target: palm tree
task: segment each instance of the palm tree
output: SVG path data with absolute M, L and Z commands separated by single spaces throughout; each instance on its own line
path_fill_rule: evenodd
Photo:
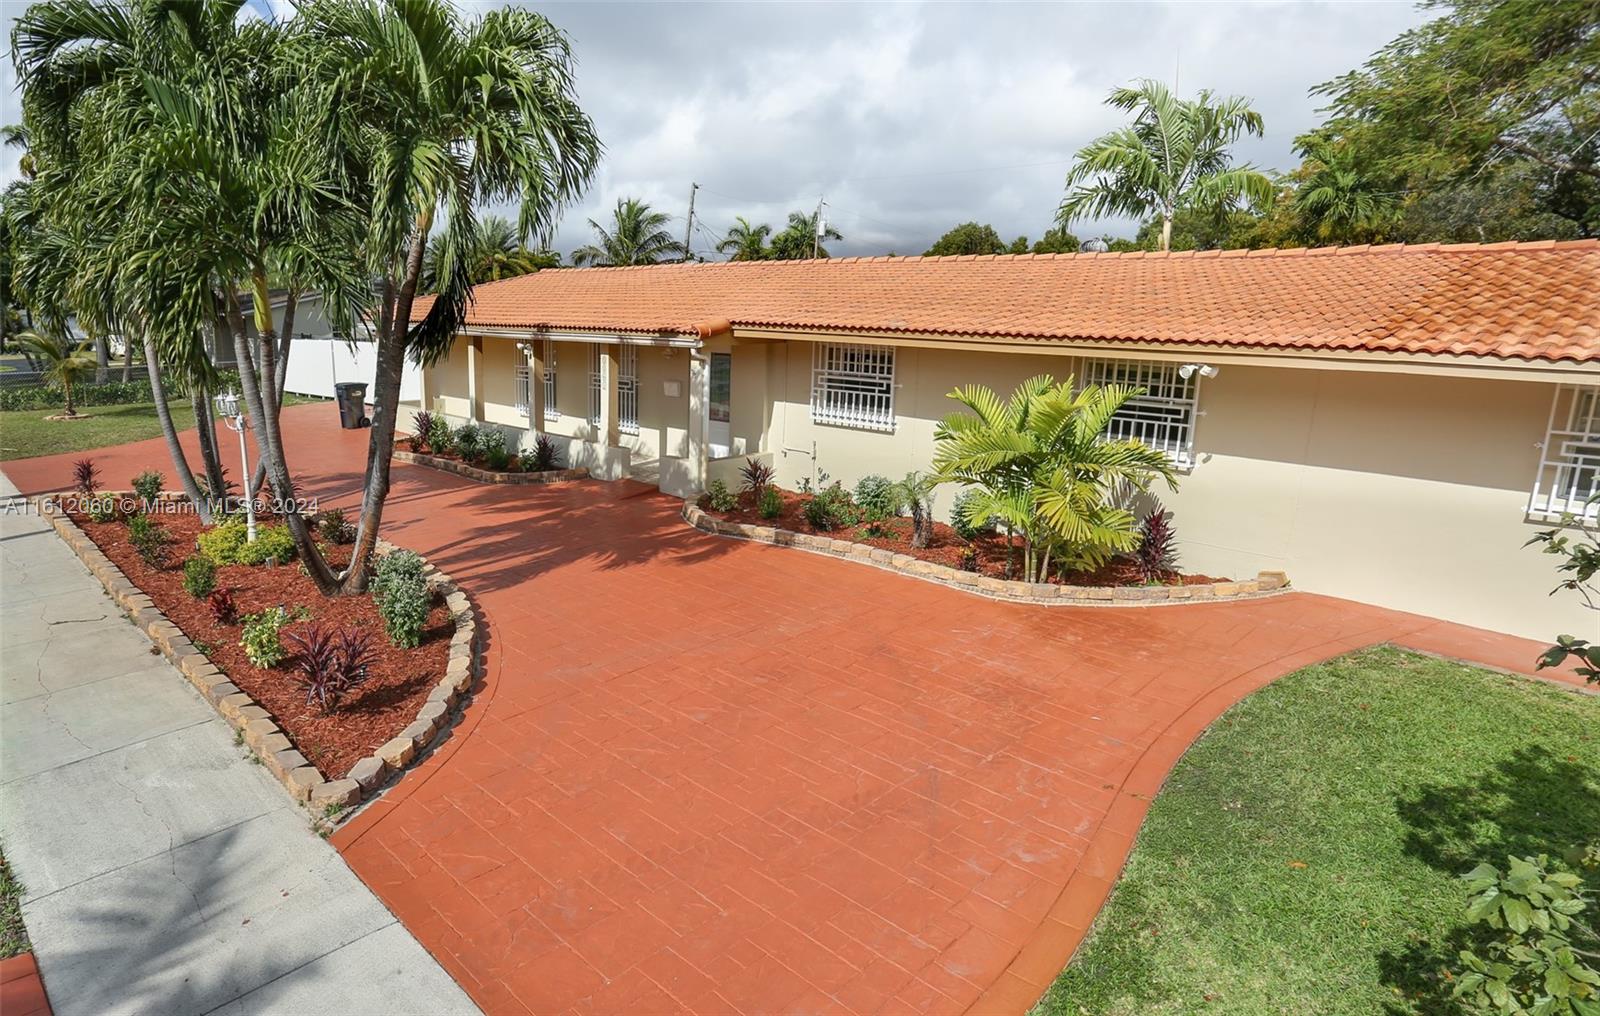
M 948 393 L 970 412 L 950 415 L 936 427 L 934 468 L 938 482 L 972 484 L 976 493 L 962 503 L 968 515 L 962 521 L 976 529 L 996 522 L 1023 537 L 1025 581 L 1047 581 L 1053 557 L 1064 567 L 1097 566 L 1115 552 L 1131 550 L 1138 542 L 1138 518 L 1121 503 L 1120 491 L 1147 489 L 1158 477 L 1175 489 L 1173 465 L 1165 454 L 1135 440 L 1106 438 L 1105 433 L 1114 414 L 1140 390 L 1123 386 L 1090 386 L 1075 392 L 1071 377 L 1059 385 L 1047 374 L 1024 381 L 1006 402 L 985 386 L 972 385 Z
M 1080 149 L 1066 178 L 1067 194 L 1057 213 L 1063 227 L 1078 219 L 1109 214 L 1139 217 L 1155 214 L 1162 218 L 1161 251 L 1170 250 L 1173 216 L 1181 209 L 1193 209 L 1220 217 L 1244 201 L 1263 203 L 1272 199 L 1271 179 L 1250 165 L 1233 166 L 1229 147 L 1244 134 L 1261 136 L 1264 121 L 1241 96 L 1218 98 L 1205 89 L 1193 100 L 1178 99 L 1161 83 L 1146 79 L 1136 88 L 1113 89 L 1107 105 L 1136 113 L 1133 124 L 1107 134 Z
M 583 246 L 573 252 L 572 259 L 575 265 L 617 266 L 654 264 L 683 257 L 686 249 L 663 228 L 671 219 L 667 213 L 652 211 L 648 204 L 637 198 L 618 199 L 614 210 L 612 228 L 608 230 L 593 219 L 587 220 L 596 237 L 596 243 Z
M 559 267 L 560 254 L 534 251 L 524 246 L 514 224 L 501 216 L 487 216 L 480 223 L 479 247 L 469 257 L 469 277 L 472 285 L 530 274 L 546 268 Z M 435 234 L 428 243 L 422 286 L 428 292 L 436 292 L 445 254 L 441 235 Z
M 749 261 L 766 259 L 768 253 L 766 241 L 772 230 L 769 224 L 753 225 L 740 215 L 721 241 L 717 244 L 716 249 L 719 253 L 730 254 L 733 261 Z
M 75 417 L 74 388 L 97 369 L 97 362 L 91 348 L 93 343 L 85 341 L 73 346 L 60 336 L 43 334 L 29 329 L 16 335 L 16 344 L 44 365 L 43 374 L 46 380 L 60 386 L 64 393 L 64 417 Z
M 795 260 L 830 257 L 827 249 L 821 245 L 823 241 L 844 239 L 832 225 L 824 225 L 819 238 L 818 231 L 819 211 L 808 214 L 803 212 L 790 212 L 785 229 L 774 236 L 768 256 L 775 260 Z
M 1363 172 L 1350 146 L 1313 137 L 1304 140 L 1299 152 L 1307 161 L 1303 168 L 1306 177 L 1295 193 L 1295 206 L 1309 225 L 1313 225 L 1317 237 L 1325 242 L 1353 242 L 1375 238 L 1389 221 L 1395 208 L 1393 197 L 1378 189 L 1381 185 Z

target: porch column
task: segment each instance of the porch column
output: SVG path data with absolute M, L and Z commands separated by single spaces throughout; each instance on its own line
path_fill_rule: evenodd
M 605 447 L 618 447 L 620 441 L 618 379 L 620 364 L 620 344 L 608 343 L 600 346 L 600 362 L 601 386 L 599 436 Z
M 519 344 L 528 365 L 529 387 L 528 409 L 529 415 L 529 429 L 533 434 L 538 435 L 544 433 L 545 411 L 545 398 L 543 341 L 532 340 Z
M 483 340 L 481 336 L 473 336 L 467 350 L 468 359 L 467 370 L 467 394 L 469 405 L 468 413 L 471 421 L 476 424 L 480 424 L 484 421 L 482 396 L 483 386 Z
M 709 391 L 710 365 L 706 354 L 701 349 L 691 352 L 689 364 L 687 440 L 687 463 L 695 492 L 705 491 L 707 485 L 707 465 L 709 458 Z

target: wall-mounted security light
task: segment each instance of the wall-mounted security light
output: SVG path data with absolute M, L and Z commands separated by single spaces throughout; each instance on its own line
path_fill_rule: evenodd
M 1184 380 L 1189 380 L 1198 372 L 1202 378 L 1214 378 L 1219 373 L 1219 369 L 1210 365 L 1189 363 L 1182 365 L 1178 371 L 1179 377 Z

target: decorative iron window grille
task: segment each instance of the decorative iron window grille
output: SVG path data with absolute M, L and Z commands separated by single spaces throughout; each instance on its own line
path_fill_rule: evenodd
M 558 420 L 561 414 L 557 405 L 556 394 L 557 389 L 556 374 L 555 346 L 553 341 L 546 339 L 544 343 L 543 372 L 544 396 L 544 415 L 547 420 Z
M 1545 438 L 1541 446 L 1541 457 L 1527 509 L 1530 518 L 1559 522 L 1566 515 L 1592 522 L 1600 519 L 1600 504 L 1588 503 L 1600 490 L 1600 386 L 1562 385 L 1555 391 Z
M 1085 363 L 1084 384 L 1125 386 L 1143 389 L 1142 393 L 1130 399 L 1113 417 L 1107 429 L 1107 436 L 1116 439 L 1133 439 L 1166 453 L 1179 468 L 1187 468 L 1193 464 L 1193 441 L 1198 398 L 1198 374 L 1185 379 L 1179 375 L 1180 363 L 1162 361 L 1092 360 Z
M 603 394 L 603 379 L 601 371 L 601 351 L 598 345 L 589 345 L 589 411 L 588 420 L 591 426 L 599 427 Z
M 850 344 L 820 343 L 815 346 L 811 398 L 811 418 L 813 422 L 871 430 L 892 431 L 895 426 L 893 402 L 895 382 L 895 351 L 893 347 Z
M 620 343 L 618 379 L 618 430 L 623 433 L 635 434 L 639 433 L 638 414 L 638 352 L 636 347 Z M 602 350 L 600 344 L 590 345 L 590 424 L 599 426 L 604 390 L 604 380 L 602 372 Z
M 530 416 L 531 398 L 530 368 L 526 360 L 515 367 L 515 399 L 517 411 L 524 416 Z

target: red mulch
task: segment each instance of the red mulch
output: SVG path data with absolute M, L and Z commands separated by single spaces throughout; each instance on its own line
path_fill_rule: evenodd
M 166 567 L 156 570 L 145 564 L 128 542 L 125 522 L 96 523 L 76 513 L 73 520 L 100 548 L 231 681 L 269 711 L 298 750 L 329 779 L 344 778 L 351 766 L 410 724 L 446 668 L 454 623 L 442 602 L 431 609 L 421 645 L 412 651 L 395 647 L 385 636 L 381 618 L 370 596 L 324 597 L 294 562 L 278 566 L 218 566 L 217 587 L 232 590 L 240 617 L 279 605 L 309 608 L 312 618 L 287 624 L 282 631 L 302 633 L 317 622 L 369 631 L 375 661 L 366 680 L 329 715 L 306 703 L 304 691 L 293 681 L 293 642 L 283 639 L 290 656 L 278 666 L 264 671 L 250 663 L 239 643 L 242 625 L 217 622 L 204 599 L 194 599 L 183 588 L 183 560 L 192 553 L 202 527 L 197 516 L 186 512 L 153 516 L 173 535 Z M 328 547 L 329 559 L 341 566 L 349 560 L 349 547 Z
M 737 523 L 777 527 L 801 533 L 822 535 L 895 551 L 940 565 L 960 569 L 972 566 L 965 562 L 968 547 L 976 551 L 976 571 L 986 576 L 1005 579 L 1010 552 L 1004 534 L 982 534 L 969 541 L 962 539 L 951 526 L 936 521 L 932 538 L 927 548 L 914 548 L 910 545 L 912 526 L 910 518 L 889 519 L 877 524 L 878 535 L 869 532 L 865 523 L 823 532 L 811 527 L 802 508 L 811 497 L 779 488 L 783 507 L 777 518 L 765 518 L 757 511 L 751 493 L 739 494 L 739 507 L 726 513 L 712 511 L 703 497 L 699 506 L 713 516 Z M 1118 558 L 1095 570 L 1053 574 L 1050 582 L 1078 586 L 1136 586 L 1145 584 L 1133 562 Z M 1193 585 L 1229 581 L 1199 574 L 1168 573 L 1164 584 Z M 1021 547 L 1019 540 L 1014 558 L 1020 567 Z
M 501 470 L 493 470 L 482 457 L 468 462 L 455 452 L 441 452 L 430 448 L 425 450 L 417 450 L 414 438 L 406 438 L 408 449 L 416 454 L 426 455 L 435 458 L 459 462 L 490 473 L 504 473 L 515 474 L 523 472 L 520 463 L 520 459 L 516 456 L 512 456 L 508 462 L 508 468 Z

